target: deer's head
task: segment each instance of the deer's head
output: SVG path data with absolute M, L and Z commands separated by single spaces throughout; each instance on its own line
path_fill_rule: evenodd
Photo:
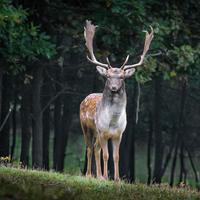
M 125 78 L 129 77 L 135 72 L 135 68 L 124 71 L 123 69 L 119 68 L 115 68 L 111 67 L 107 69 L 104 68 L 100 66 L 96 66 L 97 70 L 102 76 L 106 77 L 107 81 L 107 85 L 111 91 L 116 92 L 122 87 L 123 83 Z
M 107 79 L 107 86 L 108 86 L 110 90 L 115 92 L 119 90 L 122 86 L 125 79 L 133 75 L 136 67 L 142 65 L 144 60 L 145 55 L 149 48 L 151 42 L 153 38 L 153 29 L 151 26 L 151 32 L 149 33 L 145 30 L 146 34 L 144 48 L 140 61 L 138 63 L 130 65 L 126 65 L 128 61 L 129 57 L 129 54 L 126 58 L 124 62 L 121 67 L 117 68 L 115 68 L 111 66 L 108 58 L 106 58 L 107 62 L 107 64 L 102 63 L 98 61 L 94 55 L 93 48 L 93 39 L 95 34 L 95 30 L 97 26 L 93 25 L 90 20 L 89 22 L 87 19 L 86 23 L 86 27 L 84 27 L 84 35 L 86 43 L 86 46 L 90 54 L 90 57 L 87 56 L 87 58 L 91 63 L 95 64 L 98 72 Z

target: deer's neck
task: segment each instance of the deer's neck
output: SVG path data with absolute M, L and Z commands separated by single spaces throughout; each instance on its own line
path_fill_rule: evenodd
M 126 96 L 125 85 L 123 82 L 123 85 L 120 90 L 116 92 L 112 92 L 106 85 L 103 92 L 103 96 L 97 107 L 96 124 L 98 128 L 104 131 L 113 132 L 113 134 L 120 132 L 121 134 L 124 130 L 126 126 Z
M 116 92 L 111 91 L 107 85 L 107 83 L 106 83 L 103 93 L 103 97 L 101 102 L 102 106 L 115 106 L 120 109 L 121 108 L 125 108 L 126 106 L 126 98 L 125 83 L 123 83 L 122 87 Z M 117 111 L 119 109 L 116 109 L 116 113 Z

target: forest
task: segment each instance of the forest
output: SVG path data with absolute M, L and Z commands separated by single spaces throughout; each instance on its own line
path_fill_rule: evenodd
M 95 66 L 88 62 L 86 57 L 88 53 L 83 34 L 86 20 L 91 20 L 93 24 L 98 25 L 94 41 L 94 47 L 97 59 L 105 63 L 107 56 L 114 67 L 121 66 L 129 53 L 129 64 L 138 62 L 143 50 L 145 34 L 144 30 L 149 31 L 151 25 L 154 30 L 154 37 L 143 65 L 137 68 L 135 75 L 126 80 L 127 106 L 127 126 L 123 136 L 120 148 L 120 178 L 132 183 L 142 182 L 148 185 L 154 184 L 167 183 L 171 186 L 178 185 L 186 186 L 191 185 L 200 190 L 199 172 L 200 168 L 200 37 L 200 1 L 196 0 L 159 1 L 155 0 L 100 0 L 94 1 L 68 0 L 42 0 L 38 1 L 14 0 L 0 0 L 0 165 L 20 166 L 21 168 L 50 170 L 78 175 L 86 173 L 86 150 L 79 118 L 79 110 L 81 101 L 89 94 L 103 91 L 105 80 L 98 74 Z M 108 161 L 109 177 L 113 179 L 113 161 L 111 156 Z M 112 152 L 112 146 L 109 142 L 109 151 Z M 93 172 L 95 167 L 93 163 Z

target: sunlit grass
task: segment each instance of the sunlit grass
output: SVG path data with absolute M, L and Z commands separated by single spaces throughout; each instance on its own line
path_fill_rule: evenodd
M 85 147 L 83 139 L 83 136 L 78 134 L 72 134 L 74 135 L 69 135 L 69 139 L 65 154 L 64 171 L 66 173 L 72 174 L 75 175 L 80 175 L 82 170 L 83 170 L 84 165 L 85 153 Z M 135 152 L 136 150 L 135 161 L 135 173 L 136 181 L 140 183 L 146 183 L 147 181 L 147 152 L 146 148 L 145 143 L 141 144 L 142 143 L 138 144 L 137 143 L 136 141 Z M 196 185 L 194 178 L 194 174 L 191 168 L 189 161 L 185 157 L 185 165 L 187 169 L 187 185 L 193 186 L 195 189 Z M 14 163 L 12 163 L 12 165 L 17 166 L 19 165 L 20 151 L 21 145 L 21 139 L 19 135 L 17 135 L 16 139 L 16 147 L 14 157 Z M 50 168 L 54 167 L 53 166 L 53 133 L 51 133 L 50 142 L 49 154 Z M 163 182 L 167 182 L 169 183 L 170 172 L 171 168 L 171 161 L 169 164 L 162 180 Z M 175 174 L 175 184 L 177 183 L 179 175 L 179 160 L 177 160 L 177 162 Z M 194 159 L 194 160 L 198 173 L 200 169 L 199 160 L 199 159 Z M 153 170 L 153 163 L 154 165 L 153 154 L 154 152 L 152 148 L 152 172 Z M 31 162 L 31 152 L 30 155 L 30 159 L 29 159 Z M 31 163 L 29 163 L 30 165 L 31 167 Z
M 143 184 L 130 184 L 123 182 L 116 183 L 112 181 L 101 181 L 94 178 L 86 178 L 82 176 L 74 176 L 66 174 L 62 174 L 53 172 L 48 172 L 32 170 L 25 170 L 12 168 L 0 167 L 0 199 L 7 199 L 6 197 L 10 197 L 9 199 L 25 200 L 40 199 L 44 200 L 47 199 L 56 199 L 61 200 L 81 199 L 85 200 L 96 199 L 123 199 L 130 200 L 128 199 L 137 200 L 195 200 L 200 199 L 200 194 L 194 190 L 186 189 L 178 189 L 176 188 L 172 189 L 165 185 L 157 186 L 153 186 L 149 187 Z

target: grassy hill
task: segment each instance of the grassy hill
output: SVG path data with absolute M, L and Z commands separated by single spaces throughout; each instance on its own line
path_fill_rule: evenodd
M 180 189 L 171 189 L 166 186 L 162 186 L 160 187 L 156 186 L 148 187 L 142 184 L 128 184 L 123 182 L 117 183 L 110 181 L 101 181 L 93 178 L 89 179 L 81 176 L 73 176 L 65 174 L 61 174 L 52 172 L 48 172 L 29 170 L 24 170 L 12 168 L 0 167 L 0 200 L 59 200 L 79 200 L 77 199 L 86 200 L 92 200 L 98 199 L 102 200 L 106 199 L 113 200 L 111 199 L 119 200 L 117 199 L 136 200 L 195 200 L 200 200 L 200 193 L 196 192 L 192 190 Z

